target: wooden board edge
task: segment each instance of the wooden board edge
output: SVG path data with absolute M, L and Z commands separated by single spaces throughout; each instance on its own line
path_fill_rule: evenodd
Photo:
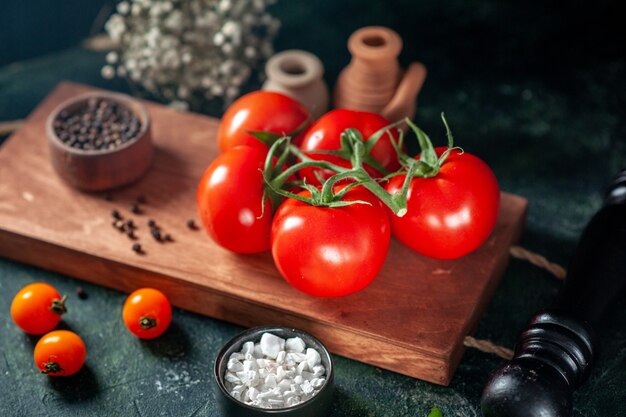
M 456 365 L 452 367 L 446 362 L 446 358 L 429 355 L 425 352 L 378 339 L 372 339 L 369 335 L 351 331 L 344 327 L 274 310 L 260 304 L 248 302 L 239 298 L 188 282 L 179 286 L 179 279 L 141 269 L 17 234 L 6 230 L 0 230 L 0 256 L 117 290 L 127 292 L 146 286 L 155 286 L 164 291 L 175 306 L 197 313 L 247 327 L 262 325 L 280 324 L 305 330 L 322 340 L 332 353 L 408 376 L 445 386 L 449 384 Z M 66 262 L 68 250 L 72 252 L 73 262 Z M 263 322 L 258 321 L 263 316 Z

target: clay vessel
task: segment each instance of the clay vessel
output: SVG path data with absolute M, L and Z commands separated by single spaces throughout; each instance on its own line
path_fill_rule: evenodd
M 308 52 L 300 50 L 287 50 L 274 55 L 267 63 L 265 67 L 267 78 L 261 89 L 278 92 L 289 96 L 301 102 L 311 113 L 314 118 L 318 118 L 328 110 L 329 102 L 329 90 L 323 79 L 324 69 L 320 60 L 314 55 Z
M 416 62 L 412 63 L 406 71 L 402 70 L 397 58 L 402 49 L 402 40 L 396 32 L 386 27 L 373 26 L 362 28 L 353 33 L 348 40 L 348 48 L 352 55 L 351 63 L 340 73 L 334 92 L 334 107 L 339 108 L 344 108 L 374 112 L 381 114 L 391 121 L 395 121 L 405 117 L 413 118 L 415 114 L 417 96 L 422 86 L 426 76 L 426 69 L 423 64 Z

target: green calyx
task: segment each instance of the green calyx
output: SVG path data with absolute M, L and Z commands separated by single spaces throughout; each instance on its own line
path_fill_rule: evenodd
M 448 143 L 447 149 L 440 155 L 437 154 L 428 135 L 408 119 L 394 123 L 374 133 L 368 140 L 364 141 L 360 132 L 354 128 L 346 129 L 341 135 L 341 148 L 335 151 L 317 151 L 309 153 L 337 155 L 351 162 L 352 168 L 346 168 L 321 160 L 312 159 L 291 143 L 288 135 L 273 140 L 264 165 L 263 176 L 266 187 L 263 200 L 263 209 L 267 198 L 271 201 L 273 209 L 278 207 L 283 198 L 291 198 L 311 205 L 323 207 L 343 207 L 354 204 L 371 204 L 362 200 L 346 201 L 342 200 L 353 187 L 362 186 L 366 188 L 385 204 L 396 215 L 402 218 L 407 212 L 407 197 L 410 184 L 414 178 L 430 178 L 436 176 L 452 151 L 462 149 L 454 146 L 452 133 L 442 112 L 441 117 L 445 126 Z M 371 155 L 371 150 L 384 134 L 388 134 L 403 169 L 389 174 L 381 180 L 373 179 L 363 166 L 368 165 L 382 173 L 388 173 Z M 406 123 L 415 134 L 421 151 L 419 159 L 412 158 L 405 153 L 403 147 L 404 136 L 401 131 L 397 141 L 389 131 L 403 123 Z M 315 168 L 336 173 L 322 183 L 319 188 L 302 181 L 289 182 L 300 169 Z M 386 191 L 379 183 L 397 175 L 405 175 L 401 189 L 392 195 Z M 309 196 L 288 191 L 291 186 L 298 186 L 308 191 Z M 286 164 L 294 159 L 298 162 L 290 166 Z M 348 184 L 344 187 L 335 187 L 341 182 Z
M 445 113 L 441 113 L 441 118 L 446 129 L 447 145 L 447 149 L 438 157 L 430 138 L 426 133 L 407 118 L 404 120 L 416 136 L 420 149 L 420 159 L 413 158 L 406 154 L 403 149 L 403 134 L 401 133 L 399 140 L 395 142 L 392 137 L 392 143 L 397 154 L 400 163 L 407 171 L 410 166 L 415 166 L 415 177 L 424 178 L 431 178 L 438 174 L 441 167 L 445 162 L 453 150 L 463 150 L 459 147 L 455 147 L 452 134 L 444 114 Z M 390 175 L 391 176 L 398 175 L 398 172 Z
M 279 133 L 260 131 L 245 131 L 247 133 L 263 143 L 269 148 L 278 140 L 284 137 L 289 137 L 294 138 L 301 134 L 308 126 L 312 122 L 312 117 L 308 116 L 306 120 L 297 127 L 294 131 L 290 132 Z
M 65 304 L 67 299 L 67 295 L 63 295 L 61 299 L 54 299 L 52 302 L 50 307 L 49 307 L 52 312 L 56 314 L 61 315 L 67 312 L 67 309 Z

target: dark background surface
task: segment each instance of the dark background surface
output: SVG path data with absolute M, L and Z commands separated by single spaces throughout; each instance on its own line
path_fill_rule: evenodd
M 498 176 L 502 189 L 530 199 L 528 222 L 522 245 L 565 265 L 583 227 L 601 203 L 603 190 L 613 173 L 626 165 L 626 62 L 623 40 L 626 34 L 618 12 L 619 1 L 424 1 L 329 0 L 310 2 L 284 0 L 271 9 L 283 24 L 275 49 L 302 48 L 317 54 L 325 63 L 328 83 L 332 83 L 349 58 L 344 42 L 352 31 L 364 25 L 381 24 L 395 28 L 404 38 L 403 64 L 420 59 L 429 69 L 416 120 L 435 140 L 444 141 L 438 114 L 445 110 L 459 144 L 488 161 Z M 210 371 L 217 349 L 241 328 L 176 309 L 172 328 L 160 339 L 146 343 L 131 337 L 119 318 L 125 295 L 0 258 L 0 415 L 216 416 Z M 5 0 L 0 3 L 0 66 L 0 121 L 24 118 L 59 81 L 65 79 L 126 92 L 126 82 L 99 78 L 104 54 L 82 50 L 78 42 L 100 27 L 93 23 L 105 2 L 73 0 L 52 3 L 44 0 Z M 332 416 L 426 416 L 431 405 L 438 405 L 446 416 L 480 416 L 478 404 L 481 388 L 491 372 L 503 362 L 498 358 L 469 349 L 449 388 L 436 386 L 336 356 L 336 393 Z M 88 348 L 87 367 L 74 377 L 62 380 L 43 378 L 35 372 L 31 352 L 37 339 L 24 335 L 11 323 L 9 308 L 12 297 L 22 286 L 34 281 L 46 281 L 72 296 L 65 324 L 83 336 Z M 553 303 L 560 284 L 550 275 L 522 261 L 512 260 L 494 299 L 475 334 L 510 347 L 530 314 Z M 602 353 L 588 383 L 576 394 L 574 416 L 626 416 L 626 314 L 618 308 L 601 333 Z M 89 292 L 88 300 L 80 300 L 73 294 L 80 284 Z

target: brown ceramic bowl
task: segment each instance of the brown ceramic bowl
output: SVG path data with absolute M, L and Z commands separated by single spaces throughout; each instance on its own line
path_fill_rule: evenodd
M 122 186 L 138 180 L 148 169 L 152 161 L 153 151 L 150 129 L 150 118 L 147 109 L 137 100 L 122 94 L 101 92 L 80 95 L 63 102 L 52 111 L 46 122 L 46 132 L 52 165 L 61 178 L 73 187 L 88 191 L 102 191 Z M 110 150 L 85 150 L 72 147 L 61 140 L 56 134 L 53 127 L 54 122 L 63 110 L 72 111 L 84 105 L 92 97 L 107 99 L 130 109 L 141 122 L 141 128 L 135 137 L 118 147 Z

